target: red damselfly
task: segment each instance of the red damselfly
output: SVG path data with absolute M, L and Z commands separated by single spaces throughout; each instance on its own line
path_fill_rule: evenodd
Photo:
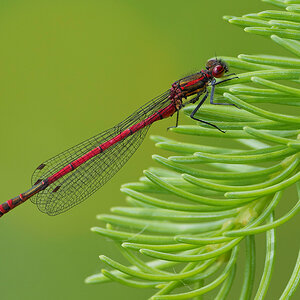
M 226 63 L 219 59 L 210 59 L 206 64 L 206 68 L 196 73 L 183 78 L 173 83 L 170 89 L 144 105 L 123 121 L 115 126 L 53 157 L 37 167 L 32 176 L 32 188 L 0 205 L 0 217 L 15 207 L 29 199 L 43 212 L 49 215 L 56 215 L 69 209 L 86 199 L 115 175 L 128 160 L 141 144 L 151 124 L 157 121 L 171 116 L 177 111 L 176 127 L 178 123 L 178 111 L 188 103 L 196 103 L 204 93 L 204 96 L 190 115 L 192 119 L 208 124 L 224 132 L 215 125 L 193 117 L 208 96 L 207 86 L 211 84 L 210 104 L 231 105 L 227 103 L 213 103 L 215 85 L 237 77 L 226 78 L 216 83 L 216 79 L 221 77 L 229 71 Z M 193 98 L 183 103 L 183 99 L 193 95 Z

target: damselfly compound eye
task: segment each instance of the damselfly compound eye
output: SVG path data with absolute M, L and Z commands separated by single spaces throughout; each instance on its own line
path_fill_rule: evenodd
M 216 78 L 219 78 L 223 76 L 225 71 L 224 67 L 222 65 L 218 65 L 214 67 L 212 71 L 212 75 Z

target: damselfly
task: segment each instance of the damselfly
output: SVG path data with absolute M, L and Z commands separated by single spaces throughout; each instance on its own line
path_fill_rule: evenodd
M 56 215 L 69 209 L 86 199 L 115 175 L 134 153 L 142 142 L 151 124 L 157 121 L 171 116 L 177 111 L 176 126 L 178 125 L 179 110 L 187 104 L 199 102 L 200 96 L 204 95 L 189 117 L 193 119 L 210 125 L 223 132 L 215 125 L 199 119 L 194 116 L 208 96 L 207 86 L 211 85 L 210 104 L 229 104 L 227 103 L 213 103 L 215 85 L 237 77 L 226 78 L 216 83 L 216 78 L 220 78 L 228 72 L 228 68 L 225 62 L 219 59 L 210 59 L 206 64 L 206 68 L 196 73 L 183 78 L 173 83 L 170 89 L 144 105 L 124 120 L 115 126 L 57 155 L 38 166 L 32 177 L 32 188 L 0 205 L 0 217 L 15 207 L 29 199 L 43 212 L 49 215 Z M 193 95 L 194 97 L 183 102 L 183 100 Z

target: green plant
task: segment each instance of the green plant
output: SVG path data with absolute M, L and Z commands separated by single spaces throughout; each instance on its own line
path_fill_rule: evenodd
M 300 58 L 265 55 L 241 55 L 237 58 L 222 57 L 231 67 L 245 71 L 238 74 L 238 78 L 218 87 L 216 100 L 220 102 L 228 101 L 241 108 L 222 106 L 204 105 L 197 117 L 211 122 L 228 131 L 224 134 L 201 124 L 179 126 L 171 130 L 179 134 L 196 137 L 212 137 L 219 140 L 231 140 L 231 147 L 202 145 L 197 142 L 189 143 L 152 135 L 157 147 L 178 154 L 167 158 L 155 154 L 152 159 L 166 168 L 149 168 L 140 182 L 125 184 L 122 188 L 131 207 L 114 207 L 111 215 L 99 215 L 98 219 L 107 223 L 106 228 L 94 227 L 92 231 L 115 240 L 122 253 L 131 265 L 127 267 L 101 254 L 100 259 L 115 270 L 103 269 L 101 274 L 92 275 L 86 279 L 86 283 L 100 283 L 113 280 L 129 286 L 144 288 L 159 288 L 150 299 L 200 299 L 202 295 L 219 288 L 214 299 L 225 299 L 230 290 L 234 279 L 240 245 L 244 240 L 246 253 L 243 282 L 239 299 L 250 299 L 254 280 L 255 264 L 255 234 L 266 233 L 266 255 L 264 269 L 254 299 L 264 299 L 268 289 L 275 260 L 276 245 L 275 228 L 288 221 L 300 210 L 300 178 L 299 155 L 300 143 L 299 116 L 268 111 L 274 107 L 266 104 L 277 104 L 297 108 L 300 104 L 300 89 L 296 88 L 300 78 Z M 225 17 L 230 23 L 245 27 L 244 31 L 266 36 L 295 55 L 300 57 L 300 0 L 264 0 L 283 9 L 266 11 L 241 17 Z M 273 211 L 284 196 L 286 188 L 295 185 L 299 200 L 286 214 L 275 220 Z M 297 287 L 300 277 L 300 251 L 295 268 L 280 299 L 289 299 Z M 193 109 L 192 105 L 183 109 L 188 116 Z

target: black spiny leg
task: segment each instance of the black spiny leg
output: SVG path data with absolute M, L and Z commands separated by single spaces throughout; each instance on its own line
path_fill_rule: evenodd
M 198 119 L 194 117 L 195 113 L 198 111 L 201 106 L 205 101 L 208 96 L 208 92 L 207 91 L 205 95 L 200 102 L 193 111 L 190 116 L 192 119 L 206 124 L 216 128 L 217 129 L 223 133 L 224 133 L 226 132 L 220 129 L 220 128 L 215 125 L 210 123 L 203 120 Z
M 176 122 L 175 126 L 168 127 L 167 130 L 169 130 L 171 128 L 176 128 L 178 126 L 179 120 L 179 110 L 177 110 L 176 121 Z
M 235 104 L 229 103 L 217 103 L 213 102 L 214 95 L 215 91 L 215 86 L 226 81 L 228 81 L 239 77 L 232 77 L 234 78 L 230 78 L 217 82 L 217 84 L 215 80 L 212 81 L 211 86 L 212 87 L 211 90 L 210 100 L 210 104 L 217 105 L 229 105 L 234 106 L 238 108 Z

